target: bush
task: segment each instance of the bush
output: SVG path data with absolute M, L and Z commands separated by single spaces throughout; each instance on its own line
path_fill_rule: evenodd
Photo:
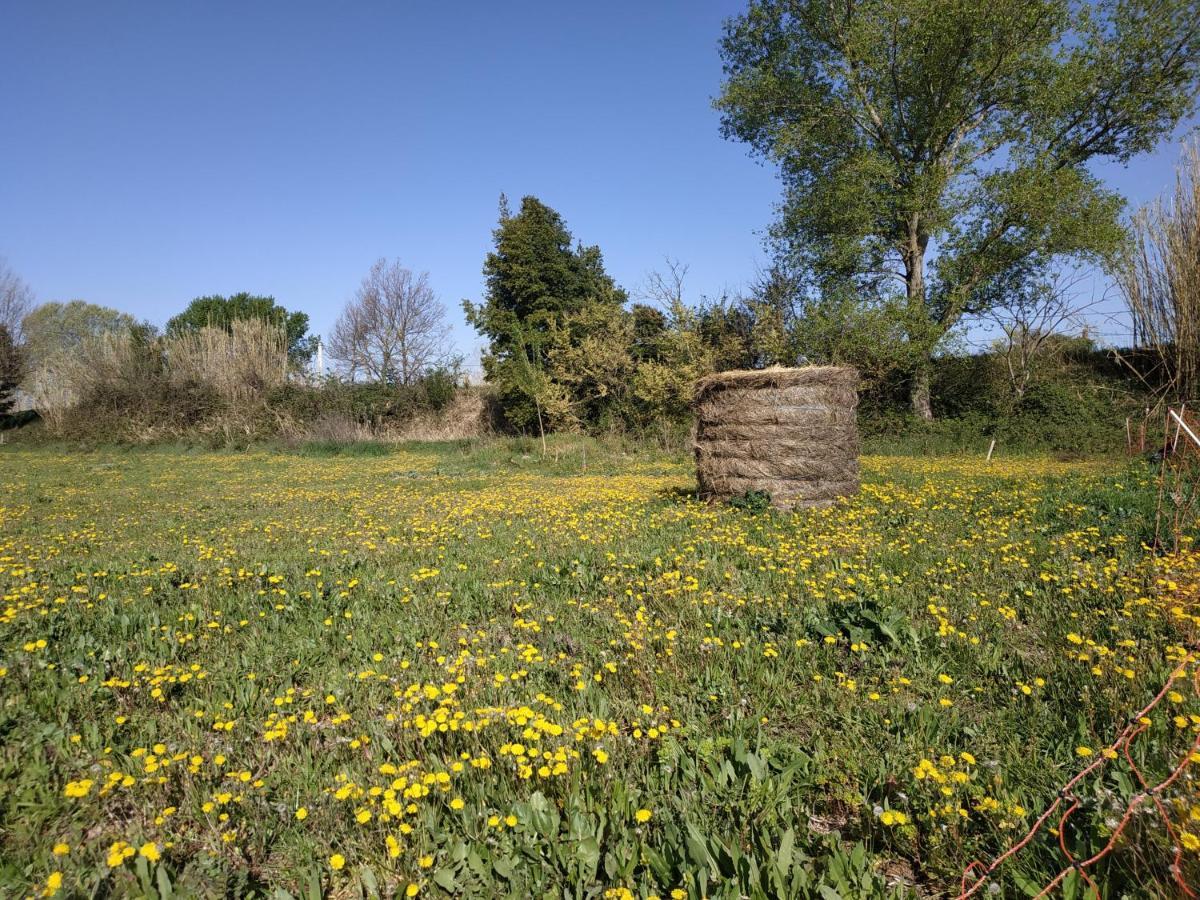
M 329 379 L 316 384 L 292 380 L 284 333 L 267 322 L 252 319 L 235 321 L 225 328 L 206 328 L 158 338 L 138 328 L 88 337 L 71 355 L 61 354 L 40 368 L 29 384 L 51 435 L 102 441 L 146 441 L 196 436 L 211 444 L 235 445 L 274 436 L 339 445 L 394 436 L 402 426 L 423 415 L 451 419 L 455 433 L 476 427 L 469 404 L 456 403 L 463 394 L 456 369 L 436 369 L 412 385 L 365 384 Z M 485 400 L 472 394 L 476 420 L 484 417 Z
M 330 440 L 352 439 L 344 436 L 354 431 L 374 433 L 407 423 L 422 413 L 436 413 L 447 409 L 461 390 L 457 374 L 450 369 L 436 369 L 411 385 L 348 382 L 333 378 L 314 384 L 289 382 L 279 386 L 268 398 L 269 406 L 295 427 L 322 424 L 326 428 L 333 428 L 335 422 L 343 423 L 343 436 L 329 435 Z
M 925 422 L 906 411 L 892 410 L 879 415 L 871 415 L 860 418 L 860 431 L 864 452 L 915 454 L 978 453 L 985 452 L 995 429 L 995 419 L 974 411 L 955 418 L 943 418 Z
M 263 322 L 250 320 L 236 323 L 228 330 L 213 328 L 166 339 L 155 338 L 139 329 L 108 333 L 86 339 L 71 355 L 57 357 L 41 368 L 34 383 L 39 409 L 54 433 L 73 437 L 140 441 L 195 433 L 226 443 L 268 434 L 276 424 L 266 403 L 267 393 L 283 383 L 287 375 L 286 347 L 281 334 Z
M 1129 415 L 1140 417 L 1149 395 L 1140 377 L 1106 351 L 1096 350 L 1089 341 L 1078 340 L 1063 354 L 1060 363 L 1031 383 L 1021 398 L 1014 396 L 995 354 L 945 356 L 936 361 L 934 373 L 934 421 L 922 421 L 909 414 L 905 385 L 898 380 L 870 385 L 861 395 L 859 421 L 865 448 L 893 452 L 901 447 L 910 452 L 984 452 L 993 437 L 1001 451 L 1111 452 L 1125 446 L 1124 419 Z
M 1061 451 L 1105 451 L 1119 449 L 1124 443 L 1123 412 L 1104 391 L 1091 384 L 1073 384 L 1068 381 L 1046 381 L 1032 385 L 1017 405 L 1013 414 L 999 421 L 995 430 L 998 441 L 1006 445 Z
M 441 411 L 447 408 L 454 400 L 459 390 L 460 377 L 456 371 L 443 367 L 439 367 L 426 374 L 417 385 L 424 394 L 423 408 L 432 411 Z

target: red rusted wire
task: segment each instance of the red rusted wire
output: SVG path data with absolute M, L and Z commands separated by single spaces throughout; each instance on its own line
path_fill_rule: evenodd
M 1059 834 L 1060 847 L 1072 862 L 1071 866 L 1061 871 L 1036 897 L 1045 897 L 1065 879 L 1073 869 L 1079 872 L 1091 886 L 1095 886 L 1084 870 L 1106 856 L 1115 846 L 1118 839 L 1138 807 L 1147 799 L 1153 799 L 1173 840 L 1175 835 L 1167 812 L 1155 795 L 1175 781 L 1191 761 L 1190 756 L 1200 745 L 1200 735 L 1198 735 L 1187 755 L 1165 780 L 1153 788 L 1148 787 L 1133 798 L 1107 843 L 1093 856 L 1082 862 L 1076 862 L 1064 845 L 1061 828 Z M 1186 896 L 1193 898 L 1197 896 L 1183 879 L 1179 863 L 1183 853 L 1177 841 L 1174 847 L 1173 869 L 1175 881 Z M 1145 784 L 1140 772 L 1134 767 L 1140 780 Z
M 1149 798 L 1154 804 L 1174 845 L 1172 872 L 1176 883 L 1186 897 L 1197 898 L 1196 894 L 1184 880 L 1181 867 L 1182 849 L 1178 840 L 1168 811 L 1158 795 L 1178 779 L 1191 762 L 1193 754 L 1200 752 L 1200 733 L 1196 737 L 1191 747 L 1165 780 L 1151 787 L 1133 759 L 1130 750 L 1132 742 L 1149 727 L 1140 721 L 1159 705 L 1176 681 L 1185 675 L 1187 666 L 1195 661 L 1195 654 L 1189 654 L 1182 664 L 1176 668 L 1158 693 L 1122 730 L 1112 744 L 1091 763 L 1069 780 L 1059 792 L 1057 797 L 1035 822 L 1023 837 L 986 866 L 978 861 L 972 861 L 964 870 L 956 900 L 965 900 L 978 892 L 1001 865 L 1028 845 L 1039 833 L 1043 826 L 1068 799 L 1070 804 L 1060 817 L 1057 836 L 1060 849 L 1069 862 L 1036 897 L 1046 897 L 1074 870 L 1092 889 L 1097 887 L 1086 870 L 1111 852 L 1137 809 Z M 1118 751 L 1122 753 L 1142 788 L 1131 800 L 1106 844 L 1094 856 L 1082 861 L 1076 860 L 1065 844 L 1065 832 L 1068 819 L 1081 805 L 1072 792 L 1076 785 L 1117 755 Z M 1200 695 L 1200 670 L 1193 674 L 1193 688 Z M 977 868 L 983 871 L 972 883 L 968 884 Z
M 1190 652 L 1150 702 L 1129 721 L 1109 747 L 1064 785 L 1057 797 L 1034 823 L 1024 836 L 987 865 L 975 860 L 964 869 L 957 900 L 966 900 L 978 892 L 999 867 L 1031 843 L 1045 824 L 1068 799 L 1071 805 L 1060 816 L 1057 836 L 1060 850 L 1069 862 L 1042 890 L 1035 899 L 1047 896 L 1074 871 L 1095 891 L 1096 885 L 1086 870 L 1112 851 L 1138 808 L 1147 800 L 1152 801 L 1173 844 L 1172 875 L 1182 894 L 1194 900 L 1199 897 L 1185 881 L 1181 864 L 1183 849 L 1177 835 L 1168 809 L 1158 796 L 1179 778 L 1195 757 L 1200 760 L 1200 732 L 1195 738 L 1190 749 L 1161 783 L 1151 786 L 1133 759 L 1131 751 L 1132 742 L 1150 726 L 1142 720 L 1161 703 L 1176 681 L 1186 676 L 1188 667 L 1197 662 L 1197 652 Z M 1066 845 L 1065 834 L 1068 819 L 1081 805 L 1073 793 L 1074 787 L 1117 755 L 1118 751 L 1122 754 L 1142 789 L 1131 800 L 1105 845 L 1091 857 L 1082 861 L 1076 860 Z M 1158 477 L 1158 506 L 1155 519 L 1156 545 L 1162 521 L 1162 504 L 1167 490 L 1165 465 Z M 1181 512 L 1177 510 L 1172 523 L 1175 539 L 1175 550 L 1179 548 Z M 1192 673 L 1193 690 L 1200 697 L 1200 667 Z M 1194 490 L 1188 497 L 1186 513 L 1190 512 L 1197 495 Z M 1180 593 L 1191 597 L 1195 585 Z M 968 884 L 977 869 L 982 873 Z

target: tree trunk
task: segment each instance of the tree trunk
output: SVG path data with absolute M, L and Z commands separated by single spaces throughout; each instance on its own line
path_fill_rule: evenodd
M 903 254 L 907 307 L 909 319 L 909 339 L 917 343 L 923 355 L 912 375 L 910 386 L 910 401 L 913 414 L 922 420 L 929 421 L 933 419 L 931 404 L 931 361 L 928 354 L 932 348 L 926 347 L 929 328 L 924 271 L 924 257 L 928 242 L 928 236 L 921 233 L 919 218 L 915 213 L 908 222 L 908 232 Z
M 535 398 L 535 405 L 537 412 L 542 451 L 542 458 L 545 459 L 547 451 L 545 432 L 540 403 L 539 399 Z
M 931 421 L 933 417 L 931 403 L 931 366 L 926 362 L 919 364 L 912 376 L 910 388 L 910 399 L 913 414 L 922 420 Z

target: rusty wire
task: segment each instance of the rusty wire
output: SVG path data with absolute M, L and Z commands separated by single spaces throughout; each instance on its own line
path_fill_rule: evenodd
M 1189 654 L 1148 704 L 1133 717 L 1113 742 L 1090 764 L 1070 779 L 1058 793 L 1057 797 L 1034 823 L 1024 837 L 987 865 L 974 860 L 964 871 L 956 900 L 965 900 L 980 891 L 1001 865 L 1032 842 L 1046 823 L 1064 804 L 1068 804 L 1058 821 L 1057 831 L 1059 848 L 1069 861 L 1036 897 L 1046 897 L 1075 870 L 1090 887 L 1096 887 L 1087 870 L 1112 852 L 1136 810 L 1148 800 L 1152 801 L 1174 843 L 1173 877 L 1184 895 L 1195 898 L 1196 894 L 1184 880 L 1180 866 L 1181 850 L 1170 815 L 1158 795 L 1177 780 L 1193 761 L 1193 754 L 1200 753 L 1200 733 L 1196 737 L 1188 751 L 1163 781 L 1151 786 L 1133 759 L 1130 751 L 1131 743 L 1149 727 L 1143 721 L 1161 702 L 1176 682 L 1186 675 L 1187 666 L 1196 661 L 1196 654 Z M 1092 856 L 1084 860 L 1077 860 L 1066 846 L 1064 835 L 1068 819 L 1080 807 L 1080 802 L 1073 792 L 1074 786 L 1122 753 L 1142 788 L 1131 800 L 1106 844 Z M 1192 676 L 1194 689 L 1200 694 L 1200 668 Z M 972 873 L 981 868 L 982 872 L 971 884 Z
M 1172 843 L 1172 876 L 1181 894 L 1192 899 L 1200 896 L 1185 880 L 1181 864 L 1182 847 L 1169 811 L 1160 795 L 1180 778 L 1189 765 L 1200 760 L 1200 732 L 1196 736 L 1191 746 L 1163 780 L 1152 786 L 1133 759 L 1131 748 L 1134 741 L 1149 728 L 1149 713 L 1155 710 L 1177 682 L 1188 675 L 1187 668 L 1197 662 L 1200 645 L 1193 641 L 1193 649 L 1176 668 L 1152 700 L 1140 711 L 1131 717 L 1112 743 L 1091 763 L 1075 775 L 1057 792 L 1057 796 L 1022 838 L 987 864 L 974 860 L 965 868 L 956 900 L 966 900 L 984 888 L 1000 867 L 1034 841 L 1048 821 L 1062 808 L 1056 830 L 1058 846 L 1067 863 L 1036 896 L 1035 900 L 1048 896 L 1074 871 L 1098 897 L 1099 889 L 1087 871 L 1113 851 L 1136 811 L 1148 801 L 1152 803 Z M 1080 782 L 1122 755 L 1141 788 L 1130 800 L 1123 814 L 1103 847 L 1087 859 L 1077 859 L 1067 846 L 1065 836 L 1068 820 L 1082 805 L 1073 790 Z M 1178 553 L 1185 520 L 1194 520 L 1198 486 L 1195 482 L 1195 470 L 1184 460 L 1181 466 L 1169 466 L 1165 458 L 1159 474 L 1155 545 L 1161 546 L 1160 530 L 1164 522 L 1164 501 L 1171 498 L 1176 509 L 1169 523 L 1173 534 L 1173 550 Z M 1200 697 L 1200 666 L 1191 675 L 1193 691 Z

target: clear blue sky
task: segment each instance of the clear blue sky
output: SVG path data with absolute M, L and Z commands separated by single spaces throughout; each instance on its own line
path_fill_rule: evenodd
M 692 296 L 743 286 L 765 259 L 760 240 L 779 190 L 773 173 L 749 158 L 744 147 L 721 140 L 711 103 L 722 78 L 716 46 L 723 20 L 743 7 L 737 0 L 579 4 L 558 2 L 464 3 L 6 3 L 0 15 L 4 52 L 0 59 L 0 252 L 43 300 L 87 299 L 162 323 L 196 295 L 242 291 L 272 294 L 285 306 L 309 312 L 314 332 L 325 333 L 371 263 L 383 255 L 425 271 L 449 310 L 456 346 L 471 358 L 479 342 L 460 317 L 459 300 L 479 297 L 499 192 L 536 195 L 562 213 L 577 238 L 601 245 L 610 272 L 632 292 L 667 254 L 689 263 Z M 1170 144 L 1126 169 L 1105 166 L 1102 173 L 1136 202 L 1154 196 L 1169 183 L 1178 147 Z

